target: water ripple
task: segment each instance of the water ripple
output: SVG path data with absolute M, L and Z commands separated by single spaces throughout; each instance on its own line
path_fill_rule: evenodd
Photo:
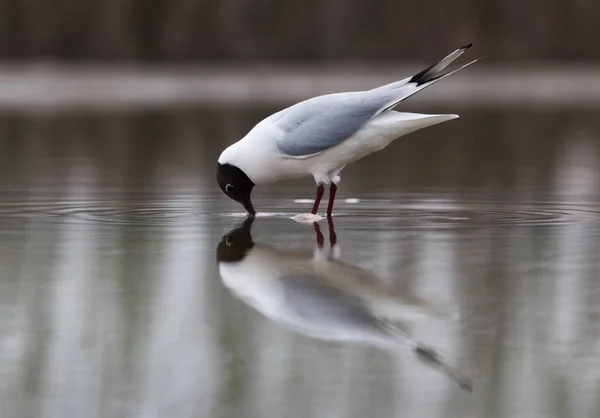
M 337 203 L 334 218 L 358 218 L 363 222 L 368 219 L 388 222 L 407 227 L 458 227 L 496 225 L 544 225 L 549 226 L 592 222 L 597 224 L 600 219 L 600 203 L 530 202 L 499 202 L 471 200 L 467 202 L 414 200 L 408 203 L 381 199 L 365 199 L 357 203 L 349 204 L 343 201 Z M 227 216 L 232 217 L 243 216 L 242 212 L 222 212 L 217 199 L 193 197 L 162 200 L 155 199 L 121 200 L 116 199 L 49 201 L 21 200 L 0 202 L 0 221 L 5 222 L 19 218 L 33 218 L 40 220 L 61 222 L 159 226 L 180 225 L 202 222 L 208 222 L 211 218 Z M 292 200 L 265 200 L 256 201 L 256 206 L 263 209 L 262 218 L 289 218 L 309 210 L 309 204 L 296 203 Z

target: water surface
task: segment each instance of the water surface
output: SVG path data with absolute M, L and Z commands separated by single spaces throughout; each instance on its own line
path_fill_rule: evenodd
M 0 399 L 1 417 L 359 417 L 370 416 L 437 417 L 591 417 L 600 416 L 600 332 L 598 326 L 600 311 L 600 123 L 594 110 L 576 109 L 555 111 L 536 108 L 508 110 L 415 109 L 421 111 L 459 113 L 462 118 L 402 138 L 385 151 L 345 168 L 333 217 L 337 243 L 331 252 L 327 222 L 321 222 L 322 240 L 313 228 L 288 219 L 310 209 L 315 186 L 310 178 L 255 189 L 256 209 L 278 215 L 258 218 L 252 226 L 252 241 L 305 261 L 328 256 L 352 269 L 360 269 L 387 291 L 452 309 L 457 315 L 445 321 L 426 317 L 406 328 L 414 338 L 434 348 L 473 381 L 473 392 L 462 391 L 449 376 L 408 350 L 390 351 L 367 341 L 331 340 L 295 329 L 285 318 L 267 315 L 223 283 L 216 259 L 222 237 L 242 222 L 240 207 L 220 194 L 213 175 L 219 152 L 274 109 L 258 108 L 177 109 L 152 112 L 38 115 L 3 114 L 0 118 Z M 326 320 L 327 305 L 315 305 L 314 318 Z

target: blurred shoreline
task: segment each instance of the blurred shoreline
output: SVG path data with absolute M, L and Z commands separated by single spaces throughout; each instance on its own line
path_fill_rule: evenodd
M 32 64 L 9 64 L 0 64 L 0 110 L 32 112 L 40 111 L 119 110 L 130 108 L 158 108 L 181 105 L 258 106 L 285 105 L 318 95 L 336 92 L 368 89 L 410 76 L 424 68 L 423 64 L 389 64 L 373 67 L 363 65 L 323 66 L 260 65 L 243 67 L 206 65 L 168 66 L 102 65 L 71 65 L 40 63 Z M 410 98 L 410 102 L 416 105 L 433 104 L 458 104 L 462 106 L 489 107 L 524 105 L 539 105 L 545 107 L 590 106 L 600 104 L 600 66 L 538 64 L 523 66 L 487 66 L 483 63 L 466 69 L 440 82 L 436 86 Z

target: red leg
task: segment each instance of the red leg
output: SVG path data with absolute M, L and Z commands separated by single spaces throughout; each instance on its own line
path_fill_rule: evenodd
M 316 234 L 316 236 L 318 248 L 322 248 L 324 244 L 324 237 L 317 222 L 313 223 L 314 230 Z
M 337 243 L 337 236 L 335 231 L 335 227 L 333 223 L 332 217 L 327 217 L 329 230 L 330 240 L 330 245 L 332 249 Z
M 327 211 L 327 215 L 329 218 L 332 214 L 332 211 L 334 203 L 337 187 L 335 183 L 331 183 L 330 187 L 330 191 L 329 200 Z
M 319 184 L 317 188 L 317 195 L 313 207 L 311 211 L 311 214 L 316 214 L 322 197 L 324 193 L 324 188 L 323 184 Z

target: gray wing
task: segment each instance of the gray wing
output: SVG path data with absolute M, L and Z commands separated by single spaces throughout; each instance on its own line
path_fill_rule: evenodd
M 276 143 L 279 151 L 284 155 L 299 157 L 319 153 L 342 142 L 356 132 L 390 101 L 390 96 L 388 92 L 379 92 L 367 91 L 335 94 L 320 96 L 297 104 L 281 112 L 275 122 L 277 126 L 283 133 Z
M 333 324 L 349 326 L 368 327 L 377 326 L 377 321 L 365 306 L 360 299 L 328 284 L 323 282 L 321 278 L 302 273 L 296 273 L 279 277 L 285 291 L 286 302 L 290 310 L 294 311 L 298 316 L 308 320 L 317 321 L 323 325 Z
M 477 61 L 472 61 L 451 71 L 443 72 L 446 67 L 472 46 L 469 44 L 453 52 L 437 63 L 411 77 L 367 91 L 340 93 L 321 96 L 301 102 L 274 115 L 274 123 L 283 132 L 276 142 L 278 150 L 283 154 L 295 157 L 307 156 L 321 152 L 342 142 L 356 132 L 372 118 L 384 111 L 392 108 L 402 101 L 421 90 Z

